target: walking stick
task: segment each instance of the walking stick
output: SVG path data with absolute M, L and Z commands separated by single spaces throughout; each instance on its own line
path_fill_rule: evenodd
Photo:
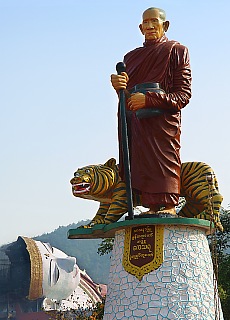
M 128 218 L 129 220 L 134 219 L 132 190 L 131 183 L 130 161 L 129 156 L 128 135 L 127 127 L 126 114 L 126 102 L 125 91 L 126 90 L 122 89 L 119 92 L 119 104 L 121 127 L 121 139 L 123 154 L 124 171 L 126 187 L 127 200 L 128 208 Z M 116 70 L 118 74 L 120 74 L 126 70 L 125 65 L 123 62 L 119 62 L 116 66 Z

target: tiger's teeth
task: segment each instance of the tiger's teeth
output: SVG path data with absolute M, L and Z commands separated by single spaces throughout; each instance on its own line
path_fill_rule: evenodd
M 78 193 L 76 194 L 80 193 L 84 193 L 89 191 L 90 189 L 90 187 L 88 187 L 82 190 L 73 190 L 73 193 Z
M 82 186 L 84 187 L 86 185 L 90 185 L 87 183 L 79 183 L 78 184 L 74 184 L 71 186 L 75 187 Z
M 90 191 L 90 184 L 85 182 L 80 183 L 74 184 L 72 185 L 73 191 L 74 194 L 78 194 L 85 193 Z

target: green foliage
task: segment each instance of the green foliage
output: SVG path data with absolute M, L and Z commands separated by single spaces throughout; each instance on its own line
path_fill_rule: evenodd
M 223 257 L 221 262 L 219 266 L 219 275 L 218 279 L 219 285 L 218 284 L 220 298 L 225 320 L 230 320 L 230 255 L 228 254 Z
M 230 210 L 228 210 L 222 209 L 221 212 L 220 219 L 223 226 L 224 230 L 223 232 L 217 230 L 212 234 L 208 236 L 208 237 L 210 248 L 211 253 L 216 255 L 216 259 L 219 265 L 228 253 L 228 249 L 230 248 Z
M 113 249 L 114 239 L 115 238 L 106 238 L 108 239 L 103 239 L 102 241 L 99 245 L 97 253 L 101 256 L 107 254 L 111 253 L 112 249 Z
M 211 247 L 211 252 L 216 252 L 216 257 L 213 259 L 217 261 L 218 268 L 217 270 L 218 274 L 217 279 L 218 277 L 218 285 L 219 295 L 221 300 L 221 304 L 225 320 L 230 320 L 230 256 L 229 252 L 230 244 L 230 210 L 222 209 L 221 216 L 220 215 L 221 222 L 224 228 L 224 232 L 217 231 L 215 237 L 216 235 L 216 251 Z
M 60 311 L 54 310 L 46 312 L 49 316 L 51 320 L 55 320 L 53 319 L 60 320 L 102 320 L 103 318 L 104 312 L 104 308 L 105 300 L 103 300 L 102 303 L 97 303 L 93 306 L 88 306 L 88 307 L 84 309 L 79 309 L 81 308 L 74 310 L 73 309 L 66 311 Z

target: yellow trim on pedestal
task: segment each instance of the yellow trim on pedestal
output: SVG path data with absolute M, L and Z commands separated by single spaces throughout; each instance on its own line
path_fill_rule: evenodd
M 31 300 L 35 300 L 41 297 L 42 297 L 43 293 L 42 286 L 43 288 L 43 266 L 41 254 L 37 246 L 36 242 L 32 239 L 26 237 L 22 237 L 25 242 L 26 243 L 28 252 L 29 252 L 31 264 L 31 275 L 29 292 L 28 299 Z
M 138 280 L 142 280 L 143 276 L 160 267 L 163 262 L 163 250 L 164 230 L 164 226 L 160 225 L 142 225 L 134 227 L 129 227 L 125 229 L 124 251 L 123 255 L 123 259 L 122 263 L 125 270 L 129 273 L 135 276 Z

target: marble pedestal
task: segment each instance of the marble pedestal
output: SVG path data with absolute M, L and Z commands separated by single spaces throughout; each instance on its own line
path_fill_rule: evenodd
M 215 298 L 213 280 L 213 269 L 211 257 L 206 234 L 209 230 L 209 222 L 204 220 L 180 218 L 142 218 L 115 223 L 107 226 L 101 225 L 95 226 L 94 230 L 86 231 L 87 235 L 76 235 L 73 230 L 69 232 L 69 238 L 84 237 L 90 238 L 115 236 L 114 246 L 111 259 L 111 263 L 105 307 L 104 320 L 126 319 L 133 320 L 139 319 L 146 320 L 178 319 L 209 320 L 223 319 L 220 303 L 217 311 L 215 311 L 215 302 L 218 297 Z M 127 272 L 124 268 L 122 262 L 124 249 L 125 233 L 125 229 L 138 225 L 146 226 L 154 224 L 164 226 L 164 231 L 163 262 L 161 266 L 145 275 L 140 281 L 133 275 Z

